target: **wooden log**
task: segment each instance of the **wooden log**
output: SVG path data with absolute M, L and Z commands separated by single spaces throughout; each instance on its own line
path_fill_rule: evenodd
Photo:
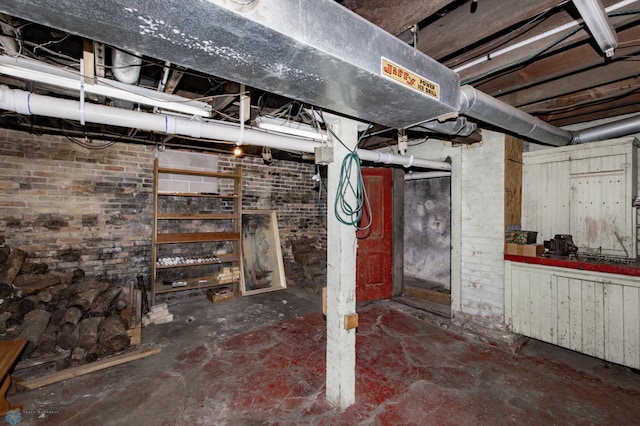
M 74 297 L 76 291 L 68 284 L 61 283 L 57 285 L 53 286 L 48 289 L 51 293 L 53 297 L 53 300 L 58 301 L 65 301 L 65 308 L 68 304 L 68 300 Z
M 63 321 L 65 317 L 67 312 L 67 308 L 57 308 L 52 312 L 51 321 L 51 322 L 57 325 L 60 325 Z
M 58 337 L 58 341 L 57 343 L 59 347 L 63 349 L 67 349 L 71 350 L 78 345 L 79 337 L 79 327 L 78 327 L 69 332 L 62 332 L 62 327 L 60 333 Z
M 37 263 L 25 261 L 20 271 L 20 274 L 29 274 L 38 275 L 47 274 L 49 270 L 48 265 L 44 263 Z
M 61 280 L 63 284 L 72 284 L 85 277 L 85 273 L 84 270 L 78 268 L 69 273 L 65 274 L 61 276 Z
M 48 304 L 53 298 L 51 292 L 45 289 L 38 292 L 36 295 L 40 303 L 43 303 Z
M 117 300 L 116 299 L 115 305 L 114 303 L 115 309 L 119 312 L 120 312 L 126 309 L 129 305 L 126 299 L 121 298 Z
M 21 317 L 25 315 L 29 312 L 34 310 L 36 306 L 38 301 L 33 299 L 34 298 L 24 298 L 19 302 L 18 307 L 18 313 Z
M 130 338 L 127 332 L 125 321 L 118 316 L 112 316 L 105 319 L 99 327 L 98 341 L 107 352 L 113 352 L 122 350 L 130 344 Z
M 70 364 L 70 355 L 68 356 L 69 357 L 58 359 L 55 363 L 55 370 L 60 371 L 60 370 L 64 370 L 68 368 Z M 70 350 L 66 351 L 70 354 L 72 352 Z
M 7 259 L 4 263 L 2 268 L 0 268 L 0 283 L 11 284 L 20 271 L 24 262 L 27 257 L 27 253 L 25 251 L 18 249 L 12 249 Z
M 84 364 L 86 352 L 86 349 L 83 348 L 79 346 L 76 346 L 72 351 L 70 359 L 70 366 L 73 367 L 80 366 L 78 365 Z
M 0 313 L 0 335 L 5 333 L 7 329 L 7 322 L 12 316 L 13 315 L 9 312 L 5 311 L 5 312 Z
M 110 311 L 110 307 L 113 302 L 122 292 L 122 287 L 113 285 L 98 295 L 88 310 L 90 315 L 103 315 Z
M 27 339 L 28 341 L 25 351 L 25 355 L 31 354 L 37 347 L 41 337 L 44 333 L 48 325 L 51 316 L 50 313 L 44 310 L 34 310 L 24 315 L 23 327 L 20 333 L 20 338 Z
M 33 377 L 39 375 L 51 373 L 51 372 L 56 370 L 56 365 L 62 360 L 69 358 L 70 354 L 70 351 L 66 351 L 56 347 L 55 351 L 35 357 L 28 358 L 22 357 L 21 359 L 15 367 L 15 371 L 18 372 L 21 377 Z
M 9 297 L 11 295 L 13 288 L 10 284 L 2 283 L 0 283 L 0 297 L 1 299 L 5 299 Z
M 45 331 L 41 337 L 37 347 L 35 353 L 42 355 L 48 354 L 54 352 L 56 347 L 59 333 L 59 328 L 57 325 L 50 322 L 47 327 Z
M 80 323 L 79 330 L 79 337 L 78 346 L 88 350 L 95 346 L 98 341 L 98 329 L 100 325 L 104 319 L 103 317 L 92 317 L 83 319 Z
M 84 311 L 88 310 L 99 294 L 107 290 L 110 286 L 109 284 L 93 278 L 85 278 L 76 284 L 77 296 L 70 302 L 70 306 L 75 306 L 80 308 Z
M 26 282 L 21 285 L 26 295 L 30 295 L 35 293 L 39 291 L 50 287 L 55 286 L 61 283 L 61 279 L 58 275 L 52 274 L 46 274 L 44 275 L 39 275 L 31 276 Z
M 75 329 L 76 329 L 79 322 L 83 314 L 83 313 L 79 308 L 75 307 L 70 307 L 72 308 L 67 309 L 64 317 L 60 324 L 60 330 L 61 334 L 66 334 L 71 333 Z
M 96 361 L 101 357 L 103 356 L 105 352 L 103 347 L 98 343 L 95 344 L 95 345 L 86 351 L 85 357 L 85 361 L 89 363 Z
M 23 320 L 24 315 L 19 313 L 20 311 L 19 307 L 21 301 L 13 300 L 6 309 L 6 312 L 10 313 L 12 317 L 7 320 L 7 325 L 21 324 Z
M 3 246 L 5 247 L 0 247 L 0 265 L 4 264 L 8 258 L 11 250 L 10 251 L 10 247 Z

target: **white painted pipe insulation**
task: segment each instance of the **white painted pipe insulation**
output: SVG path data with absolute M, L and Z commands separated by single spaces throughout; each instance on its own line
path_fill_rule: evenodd
M 0 86 L 0 109 L 8 110 L 27 115 L 35 115 L 118 126 L 162 133 L 234 142 L 239 140 L 241 130 L 239 126 L 217 121 L 208 121 L 204 122 L 185 118 L 134 111 L 87 103 L 80 110 L 80 102 L 76 101 L 39 95 L 17 89 L 11 89 L 6 86 Z M 263 146 L 283 150 L 313 153 L 320 143 L 315 141 L 248 128 L 244 128 L 243 142 L 250 145 Z M 451 165 L 445 162 L 379 152 L 359 149 L 357 153 L 362 160 L 388 164 L 392 164 L 429 169 L 451 171 Z

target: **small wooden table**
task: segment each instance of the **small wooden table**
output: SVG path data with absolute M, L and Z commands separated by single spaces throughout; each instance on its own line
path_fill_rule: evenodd
M 6 399 L 6 393 L 11 383 L 11 377 L 9 372 L 26 345 L 28 341 L 27 339 L 20 339 L 18 340 L 6 341 L 0 342 L 0 383 L 2 383 L 0 390 L 0 417 L 4 417 L 7 413 L 9 411 L 13 409 L 23 409 L 19 406 L 13 407 L 12 408 Z

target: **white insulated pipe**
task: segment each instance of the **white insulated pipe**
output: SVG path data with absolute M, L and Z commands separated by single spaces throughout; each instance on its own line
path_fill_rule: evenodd
M 407 181 L 427 179 L 447 177 L 451 177 L 451 172 L 439 171 L 435 171 L 433 172 L 428 172 L 408 173 L 404 175 L 404 180 Z
M 199 121 L 178 117 L 127 110 L 88 103 L 84 103 L 82 112 L 78 101 L 57 98 L 39 95 L 17 89 L 11 89 L 3 85 L 0 89 L 0 109 L 9 110 L 25 115 L 35 115 L 80 121 L 132 128 L 168 134 L 234 142 L 239 140 L 241 127 L 218 121 Z M 320 142 L 248 128 L 244 128 L 243 142 L 249 145 L 262 146 L 283 150 L 314 153 L 315 148 L 320 146 Z M 359 149 L 357 152 L 361 160 L 439 170 L 451 170 L 451 165 L 447 162 L 400 156 Z

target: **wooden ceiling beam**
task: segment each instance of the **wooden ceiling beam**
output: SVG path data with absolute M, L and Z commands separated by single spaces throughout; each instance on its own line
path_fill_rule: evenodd
M 522 111 L 536 115 L 543 115 L 547 114 L 554 115 L 566 113 L 569 114 L 573 111 L 580 109 L 585 109 L 599 105 L 613 103 L 628 96 L 636 93 L 640 93 L 640 77 L 633 77 L 628 79 L 619 81 L 613 83 L 592 88 L 582 91 L 528 105 L 521 108 Z
M 474 84 L 475 87 L 493 96 L 504 95 L 516 90 L 521 90 L 549 80 L 577 72 L 582 69 L 593 67 L 604 63 L 604 59 L 600 54 L 591 44 L 583 43 L 574 48 L 551 55 L 538 60 L 524 67 L 495 79 L 491 79 L 485 83 Z M 620 46 L 616 51 L 613 59 L 637 54 L 640 50 L 640 44 L 632 42 L 640 38 L 640 26 L 635 26 L 618 32 L 618 37 Z
M 513 92 L 503 96 L 495 96 L 500 100 L 515 107 L 521 108 L 528 105 L 589 89 L 634 77 L 638 74 L 638 63 L 634 61 L 617 61 L 560 78 L 519 91 Z
M 621 109 L 627 112 L 638 112 L 640 103 L 640 90 L 639 92 L 623 93 L 618 97 L 612 98 L 605 98 L 573 108 L 567 109 L 550 110 L 546 112 L 543 111 L 537 114 L 538 118 L 558 126 L 593 120 L 597 114 L 600 118 L 612 117 L 620 114 Z M 592 117 L 586 120 L 585 117 Z
M 417 47 L 431 57 L 438 60 L 466 48 L 503 30 L 530 18 L 558 4 L 558 0 L 518 0 L 517 5 L 510 3 L 508 7 L 503 0 L 483 0 L 478 2 L 477 10 L 472 14 L 469 3 L 464 3 L 459 7 L 419 31 Z M 509 13 L 504 13 L 506 7 Z
M 434 0 L 430 1 L 418 0 L 398 0 L 391 2 L 387 0 L 343 0 L 341 4 L 376 25 L 380 27 L 391 34 L 396 35 L 418 23 L 449 4 L 453 0 Z
M 580 123 L 584 123 L 607 118 L 619 117 L 627 114 L 638 113 L 638 106 L 640 103 L 640 96 L 635 95 L 631 98 L 627 99 L 627 102 L 619 102 L 617 107 L 613 104 L 604 104 L 600 109 L 596 109 L 580 111 L 574 111 L 572 115 L 556 116 L 544 119 L 555 126 L 565 126 Z M 635 99 L 635 104 L 628 105 L 627 103 Z M 541 119 L 546 118 L 541 116 Z

